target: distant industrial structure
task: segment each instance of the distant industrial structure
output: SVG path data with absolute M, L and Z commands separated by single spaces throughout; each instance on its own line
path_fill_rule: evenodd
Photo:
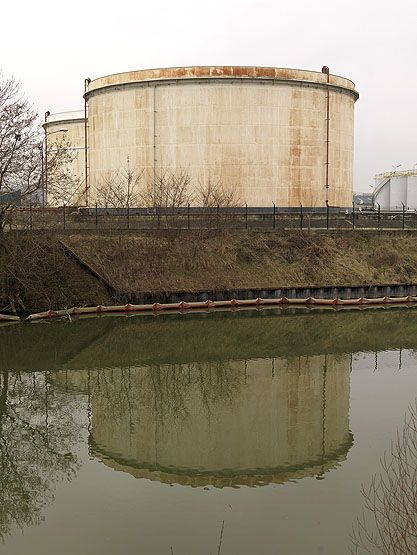
M 373 192 L 373 206 L 375 209 L 379 207 L 381 210 L 390 211 L 398 211 L 404 208 L 408 211 L 413 211 L 417 210 L 417 169 L 397 172 L 396 171 L 379 174 L 375 176 L 375 184 Z
M 72 160 L 70 169 L 73 177 L 73 187 L 71 203 L 76 206 L 85 204 L 85 186 L 86 182 L 85 175 L 85 132 L 84 134 L 85 122 L 84 111 L 70 111 L 52 114 L 49 112 L 45 112 L 45 120 L 43 125 L 45 133 L 44 152 L 46 156 L 46 162 L 45 167 L 48 168 L 47 161 L 48 153 L 55 148 L 62 141 L 68 141 L 72 154 Z M 48 193 L 48 186 L 52 182 L 46 170 L 44 178 L 44 198 L 51 204 L 51 197 Z
M 357 192 L 353 194 L 353 203 L 358 207 L 363 210 L 368 209 L 372 209 L 373 207 L 373 196 L 372 192 Z
M 263 207 L 297 207 L 301 204 L 307 207 L 350 207 L 352 203 L 354 115 L 354 104 L 359 96 L 352 81 L 331 74 L 326 66 L 319 72 L 280 68 L 218 66 L 154 69 L 115 74 L 93 80 L 85 79 L 85 111 L 47 115 L 45 122 L 46 153 L 49 133 L 56 133 L 55 139 L 66 133 L 77 153 L 73 165 L 77 183 L 73 204 L 90 205 L 96 201 L 98 187 L 129 160 L 130 165 L 142 173 L 144 179 L 154 183 L 161 172 L 185 170 L 189 174 L 193 190 L 210 180 L 219 182 L 228 190 L 233 189 L 241 204 Z
M 18 207 L 21 206 L 21 190 L 19 189 L 20 190 L 4 193 L 0 193 L 0 205 L 4 205 L 11 204 Z

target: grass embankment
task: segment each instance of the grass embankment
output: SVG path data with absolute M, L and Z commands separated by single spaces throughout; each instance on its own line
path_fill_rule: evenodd
M 98 271 L 117 290 L 127 292 L 163 292 L 181 290 L 185 291 L 283 287 L 399 283 L 417 283 L 417 236 L 413 233 L 390 232 L 376 233 L 363 232 L 332 234 L 323 234 L 291 232 L 263 233 L 229 232 L 165 232 L 150 234 L 90 235 L 68 235 L 4 234 L 0 239 L 0 312 L 16 312 L 24 313 L 57 308 L 103 304 L 110 304 L 114 302 L 100 282 L 82 270 L 75 262 L 64 255 L 57 244 L 61 237 L 82 258 Z
M 28 313 L 40 310 L 97 304 L 111 304 L 111 300 L 104 287 L 95 279 L 86 273 L 76 264 L 61 252 L 56 235 L 14 234 L 8 233 L 0 236 L 0 312 L 9 313 Z
M 117 289 L 123 291 L 139 291 L 212 290 L 250 288 L 400 283 L 417 282 L 417 255 L 416 236 L 397 233 L 358 233 L 333 234 L 267 233 L 173 233 L 162 236 L 150 235 L 125 235 L 117 237 L 75 236 L 66 237 L 66 242 L 84 259 L 90 263 Z

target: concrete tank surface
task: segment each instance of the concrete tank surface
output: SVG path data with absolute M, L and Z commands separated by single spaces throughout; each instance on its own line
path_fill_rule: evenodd
M 64 169 L 67 169 L 71 177 L 70 190 L 66 191 L 61 191 L 62 194 L 54 192 L 54 177 L 52 171 L 46 175 L 46 181 L 48 197 L 46 200 L 49 205 L 75 204 L 73 205 L 85 204 L 85 153 L 84 142 L 85 124 L 84 111 L 71 111 L 51 114 L 47 112 L 43 126 L 45 131 L 46 145 L 50 156 L 58 144 L 62 143 L 69 149 L 72 160 Z
M 320 72 L 275 68 L 222 66 L 218 67 L 194 67 L 142 70 L 112 75 L 90 81 L 85 96 L 88 102 L 88 129 L 89 201 L 94 201 L 95 189 L 113 172 L 120 171 L 127 161 L 151 181 L 163 172 L 185 170 L 191 175 L 191 187 L 195 191 L 210 180 L 220 183 L 226 189 L 234 189 L 241 205 L 294 207 L 301 203 L 305 206 L 324 207 L 327 199 L 330 206 L 349 207 L 352 201 L 354 104 L 358 96 L 353 82 L 344 78 Z

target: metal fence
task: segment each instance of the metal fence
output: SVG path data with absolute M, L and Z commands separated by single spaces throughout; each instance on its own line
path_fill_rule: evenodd
M 250 207 L 246 205 L 239 207 L 213 207 L 205 208 L 188 206 L 177 208 L 120 208 L 114 209 L 95 207 L 72 208 L 64 206 L 57 208 L 21 208 L 11 213 L 6 225 L 6 230 L 61 230 L 78 231 L 109 230 L 194 229 L 200 230 L 209 229 L 228 229 L 232 230 L 243 229 L 263 231 L 280 230 L 352 230 L 356 229 L 369 230 L 398 230 L 417 229 L 417 213 L 404 210 L 396 212 L 377 210 L 361 210 L 355 206 L 349 209 L 342 209 L 329 206 L 321 208 L 305 207 L 301 205 L 297 208 L 265 207 Z

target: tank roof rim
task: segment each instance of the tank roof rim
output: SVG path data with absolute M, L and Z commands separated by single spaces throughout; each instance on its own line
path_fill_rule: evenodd
M 184 66 L 178 66 L 160 67 L 136 69 L 120 72 L 111 73 L 91 79 L 89 83 L 89 87 L 98 81 L 112 77 L 127 75 L 140 72 L 153 72 L 173 70 L 183 70 L 187 69 L 191 70 L 200 69 L 206 69 L 210 68 L 215 69 L 225 68 L 242 69 L 255 70 L 253 69 L 266 70 L 273 70 L 292 71 L 307 74 L 325 75 L 321 71 L 288 67 L 276 66 L 246 65 L 186 65 Z M 350 79 L 337 74 L 329 73 L 329 76 L 349 82 L 352 88 L 348 90 L 356 91 L 356 83 Z M 198 76 L 192 77 L 186 77 L 172 76 L 170 77 L 162 77 L 157 80 L 182 79 L 189 79 L 198 78 Z M 248 78 L 256 79 L 258 76 L 249 76 Z M 213 75 L 212 78 L 221 77 L 221 75 Z M 235 78 L 240 78 L 242 77 L 236 74 Z M 152 80 L 150 79 L 144 79 L 143 82 Z M 97 90 L 102 87 L 98 87 L 92 90 Z M 134 82 L 142 82 L 139 80 L 135 80 Z M 86 90 L 87 94 L 92 91 Z M 226 77 L 234 77 L 229 75 Z
M 165 83 L 173 83 L 178 82 L 190 84 L 196 84 L 204 81 L 208 82 L 213 81 L 224 81 L 225 83 L 238 80 L 252 82 L 266 82 L 270 81 L 285 84 L 315 87 L 324 89 L 328 86 L 330 90 L 351 95 L 356 103 L 360 96 L 357 90 L 338 84 L 329 84 L 299 79 L 272 78 L 258 77 L 253 78 L 249 77 L 225 76 L 227 77 L 205 77 L 187 78 L 183 79 L 177 78 L 148 79 L 141 81 L 136 81 L 105 84 L 87 91 L 83 94 L 83 98 L 88 101 L 90 97 L 92 97 L 98 93 L 104 92 L 124 87 L 147 86 L 161 86 Z
M 42 124 L 43 126 L 48 125 L 64 122 L 85 120 L 84 110 L 70 110 L 70 111 L 50 113 L 46 118 L 46 121 Z M 57 117 L 61 115 L 63 117 Z

